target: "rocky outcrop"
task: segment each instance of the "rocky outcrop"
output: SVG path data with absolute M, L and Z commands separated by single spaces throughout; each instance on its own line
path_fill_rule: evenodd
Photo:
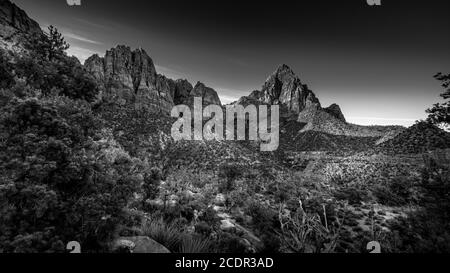
M 304 110 L 307 106 L 315 105 L 321 108 L 319 100 L 315 95 L 308 87 L 308 86 L 302 83 L 298 76 L 296 76 L 292 69 L 286 65 L 282 64 L 274 73 L 268 77 L 261 90 L 262 91 L 255 90 L 248 96 L 240 98 L 237 103 L 242 105 L 255 104 L 261 104 L 280 105 L 281 113 L 283 115 L 287 115 L 298 114 Z
M 144 109 L 161 112 L 169 112 L 174 104 L 172 98 L 174 90 L 174 84 L 163 76 L 157 75 L 153 61 L 143 49 L 130 50 L 132 48 L 125 46 L 118 46 L 107 51 L 104 58 L 94 55 L 87 59 L 85 63 L 86 69 L 99 81 L 103 88 L 103 97 L 107 99 L 112 99 L 120 105 L 132 104 L 136 109 Z
M 177 105 L 184 104 L 187 100 L 188 99 L 190 94 L 193 89 L 193 86 L 186 80 L 185 80 L 180 79 L 175 81 L 174 101 L 175 105 Z
M 25 33 L 42 33 L 41 28 L 37 22 L 29 18 L 27 14 L 21 9 L 14 4 L 7 0 L 0 0 L 0 25 L 12 27 L 18 31 Z
M 189 105 L 189 106 L 193 105 L 194 99 L 196 97 L 201 97 L 203 100 L 203 105 L 205 106 L 213 104 L 218 105 L 222 105 L 219 97 L 216 91 L 213 89 L 204 85 L 203 83 L 199 82 L 197 82 L 197 83 L 190 93 L 188 99 L 187 99 L 185 104 Z
M 338 119 L 345 122 L 346 120 L 341 110 L 340 106 L 336 104 L 333 104 L 326 108 L 324 108 L 325 111 L 333 116 Z
M 347 123 L 345 120 L 340 119 L 333 114 L 321 108 L 317 105 L 311 105 L 306 107 L 303 111 L 299 113 L 297 120 L 300 123 L 305 123 L 305 126 L 299 131 L 302 132 L 310 131 L 323 132 L 329 134 L 335 135 L 357 137 L 383 137 L 391 131 L 400 129 L 399 127 L 393 126 L 364 126 Z
M 205 105 L 213 104 L 217 104 L 221 105 L 217 92 L 201 83 L 197 83 L 194 89 L 187 80 L 180 79 L 175 81 L 157 73 L 153 61 L 143 49 L 130 50 L 132 48 L 125 46 L 118 46 L 106 52 L 105 57 L 101 57 L 96 54 L 87 59 L 85 63 L 86 68 L 98 81 L 102 87 L 102 97 L 106 100 L 112 100 L 120 105 L 132 105 L 137 109 L 143 109 L 165 113 L 169 113 L 174 105 L 184 104 L 193 105 L 193 97 L 202 97 Z
M 261 91 L 259 94 L 254 92 L 252 93 L 255 98 L 259 98 L 263 102 L 269 104 L 279 104 L 284 108 L 289 111 L 297 113 L 301 112 L 309 104 L 320 104 L 314 93 L 308 89 L 307 85 L 303 84 L 289 66 L 283 64 L 268 78 L 263 86 Z
M 146 236 L 136 236 L 134 237 L 120 237 L 114 241 L 111 247 L 113 252 L 139 253 L 171 253 L 168 249 L 159 243 L 150 238 Z
M 397 130 L 400 128 L 385 126 L 361 126 L 347 123 L 339 105 L 333 104 L 326 108 L 323 108 L 319 100 L 315 95 L 295 74 L 287 65 L 281 65 L 276 71 L 269 76 L 263 86 L 261 91 L 255 90 L 248 96 L 240 98 L 237 103 L 245 106 L 251 104 L 276 104 L 280 105 L 280 115 L 290 121 L 296 120 L 299 124 L 303 124 L 298 133 L 313 131 L 336 135 L 364 137 L 382 137 L 393 130 Z
M 43 33 L 38 23 L 35 21 L 29 18 L 27 14 L 21 9 L 14 4 L 7 0 L 0 0 L 0 48 L 14 51 L 19 52 L 23 50 L 23 44 L 26 40 L 28 35 L 42 35 Z

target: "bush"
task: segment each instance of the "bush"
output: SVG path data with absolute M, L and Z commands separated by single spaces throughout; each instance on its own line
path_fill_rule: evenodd
M 234 253 L 232 254 L 241 253 L 245 253 L 247 252 L 247 248 L 243 243 L 241 238 L 234 234 L 229 233 L 225 232 L 220 232 L 222 233 L 219 233 L 217 241 L 216 241 L 214 246 L 216 250 L 216 252 L 225 253 Z
M 211 245 L 211 241 L 210 240 L 200 236 L 192 235 L 188 235 L 186 234 L 182 236 L 181 245 L 179 251 L 179 253 L 209 253 L 210 251 Z
M 401 206 L 407 204 L 410 200 L 411 194 L 412 184 L 407 177 L 398 177 L 389 181 L 387 185 L 378 185 L 373 188 L 373 193 L 381 204 L 391 206 Z
M 131 162 L 127 161 L 117 164 L 107 159 L 103 147 L 108 142 L 100 144 L 92 140 L 96 121 L 89 111 L 81 104 L 63 99 L 40 101 L 31 99 L 12 103 L 2 108 L 0 119 L 0 129 L 3 139 L 0 143 L 0 227 L 0 252 L 21 252 L 26 250 L 30 252 L 65 251 L 63 247 L 67 242 L 75 240 L 82 244 L 84 251 L 100 251 L 106 247 L 105 243 L 110 239 L 116 226 L 124 216 L 123 210 L 138 185 L 131 172 Z
M 362 202 L 368 199 L 367 191 L 355 188 L 344 188 L 337 190 L 334 194 L 334 196 L 339 200 L 346 200 L 351 205 L 358 205 Z
M 181 240 L 180 236 L 181 232 L 177 226 L 166 223 L 162 218 L 158 218 L 152 217 L 152 218 L 145 220 L 142 224 L 141 228 L 143 235 L 151 238 L 161 244 L 167 248 L 172 252 L 177 252 L 181 244 Z
M 15 76 L 25 79 L 27 84 L 31 87 L 41 90 L 44 95 L 55 94 L 66 96 L 73 99 L 82 99 L 91 102 L 96 98 L 99 90 L 96 82 L 92 75 L 88 73 L 75 57 L 68 57 L 65 52 L 67 46 L 57 30 L 52 27 L 48 36 L 43 36 L 38 34 L 30 36 L 25 46 L 27 53 L 20 56 L 15 55 L 12 57 L 14 65 L 8 63 L 3 60 L 1 62 L 0 74 L 4 70 L 11 71 L 15 71 Z M 5 79 L 11 79 L 11 72 L 5 74 Z M 3 56 L 0 56 L 2 60 Z
M 196 232 L 205 236 L 209 236 L 212 233 L 213 229 L 208 223 L 202 221 L 202 222 L 197 223 L 195 226 L 195 230 Z
M 242 175 L 242 171 L 240 166 L 230 164 L 226 164 L 219 167 L 219 178 L 221 178 L 221 180 L 219 186 L 219 192 L 224 193 L 229 192 L 233 190 L 235 186 L 235 181 L 238 177 Z

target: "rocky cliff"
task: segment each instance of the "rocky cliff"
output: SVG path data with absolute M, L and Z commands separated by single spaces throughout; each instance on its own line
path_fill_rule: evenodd
M 185 104 L 189 105 L 193 105 L 194 98 L 197 97 L 202 97 L 204 106 L 211 105 L 211 104 L 222 105 L 219 97 L 216 91 L 213 89 L 200 82 L 197 82 L 197 83 L 190 93 L 188 98 L 185 100 Z
M 22 45 L 24 40 L 26 39 L 26 35 L 36 33 L 41 34 L 43 33 L 38 23 L 28 17 L 26 13 L 21 9 L 14 4 L 7 0 L 0 0 L 0 48 L 6 49 L 8 50 L 19 51 L 23 49 Z
M 183 104 L 190 104 L 194 96 L 201 96 L 207 104 L 220 104 L 220 100 L 217 94 L 213 89 L 201 84 L 197 84 L 195 88 L 186 80 L 173 80 L 161 75 L 157 74 L 153 61 L 143 49 L 139 49 L 133 50 L 129 47 L 120 45 L 106 52 L 105 57 L 94 55 L 87 59 L 85 63 L 86 68 L 99 82 L 102 87 L 102 98 L 112 100 L 122 105 L 132 104 L 137 109 L 144 109 L 166 113 L 169 113 L 174 105 Z
M 238 100 L 239 104 L 247 105 L 252 103 L 255 104 L 261 103 L 266 104 L 279 104 L 282 112 L 298 115 L 306 109 L 315 109 L 318 111 L 326 112 L 339 119 L 345 121 L 345 119 L 338 105 L 334 104 L 327 108 L 322 108 L 319 99 L 315 96 L 314 92 L 310 90 L 306 84 L 303 84 L 299 78 L 288 65 L 283 64 L 277 68 L 277 70 L 269 76 L 262 87 L 261 91 L 253 91 L 249 96 L 243 97 Z

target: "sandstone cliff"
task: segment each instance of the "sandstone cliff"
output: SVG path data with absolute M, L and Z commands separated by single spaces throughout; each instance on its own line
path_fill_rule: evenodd
M 121 45 L 107 51 L 104 57 L 94 55 L 87 59 L 85 63 L 86 68 L 98 81 L 102 88 L 102 98 L 114 101 L 121 105 L 132 105 L 137 109 L 144 109 L 166 113 L 169 113 L 174 105 L 185 104 L 189 104 L 193 101 L 193 97 L 202 97 L 206 104 L 221 104 L 217 92 L 203 84 L 198 83 L 195 88 L 186 80 L 179 79 L 175 81 L 157 73 L 153 61 L 143 49 L 130 50 L 132 48 Z
M 26 38 L 26 35 L 37 33 L 38 34 L 43 34 L 42 30 L 37 22 L 29 18 L 25 12 L 14 4 L 7 0 L 0 0 L 0 48 L 10 50 L 12 50 L 17 52 L 23 50 L 23 43 Z

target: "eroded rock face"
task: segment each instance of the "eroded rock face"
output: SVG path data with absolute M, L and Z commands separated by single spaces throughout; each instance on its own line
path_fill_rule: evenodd
M 306 85 L 304 85 L 291 69 L 286 65 L 281 65 L 266 81 L 261 91 L 261 94 L 253 94 L 259 97 L 264 103 L 273 104 L 279 104 L 283 106 L 288 110 L 297 113 L 301 112 L 309 103 L 320 104 L 319 101 L 311 90 L 310 91 Z
M 95 55 L 86 60 L 85 65 L 86 69 L 93 74 L 103 87 L 104 91 L 103 96 L 114 100 L 120 105 L 131 104 L 137 109 L 143 109 L 161 112 L 169 112 L 174 105 L 172 97 L 174 92 L 174 86 L 173 81 L 157 74 L 153 61 L 143 49 L 130 50 L 132 48 L 125 46 L 117 46 L 117 47 L 107 51 L 104 58 Z
M 44 35 L 38 23 L 30 18 L 28 16 L 25 12 L 14 4 L 7 0 L 0 0 L 0 48 L 17 52 L 23 51 L 23 42 L 27 39 L 26 35 Z
M 237 103 L 242 105 L 255 104 L 259 104 L 280 105 L 280 110 L 285 114 L 297 114 L 304 110 L 307 106 L 316 105 L 320 108 L 320 102 L 312 91 L 304 84 L 301 81 L 287 65 L 281 65 L 276 71 L 269 76 L 263 86 L 261 91 L 257 90 L 254 91 L 248 96 L 240 98 Z
M 336 104 L 333 104 L 328 107 L 324 109 L 325 111 L 338 119 L 345 122 L 346 120 L 342 112 L 340 106 Z
M 161 75 L 157 74 L 153 61 L 143 49 L 130 50 L 132 48 L 125 46 L 117 46 L 117 47 L 107 51 L 105 57 L 101 57 L 96 54 L 87 59 L 85 63 L 86 68 L 99 82 L 102 87 L 102 97 L 108 100 L 112 100 L 120 105 L 132 105 L 137 109 L 144 109 L 166 113 L 170 113 L 174 105 L 184 104 L 193 105 L 193 97 L 202 97 L 205 105 L 213 104 L 217 104 L 221 105 L 217 92 L 201 83 L 197 83 L 194 89 L 187 80 L 173 80 Z
M 194 99 L 196 97 L 202 97 L 204 106 L 215 104 L 216 105 L 222 105 L 219 97 L 216 91 L 213 89 L 204 85 L 203 83 L 199 82 L 197 82 L 197 83 L 190 93 L 186 104 L 190 106 L 193 105 Z
M 193 86 L 186 80 L 182 80 L 180 79 L 176 81 L 175 82 L 174 102 L 176 106 L 177 105 L 184 104 L 187 100 L 188 99 L 190 94 L 193 89 Z
M 34 33 L 32 32 L 40 33 L 42 32 L 39 24 L 35 21 L 29 18 L 27 14 L 21 9 L 14 4 L 7 0 L 0 0 L 0 25 L 12 27 L 22 32 L 29 33 Z

